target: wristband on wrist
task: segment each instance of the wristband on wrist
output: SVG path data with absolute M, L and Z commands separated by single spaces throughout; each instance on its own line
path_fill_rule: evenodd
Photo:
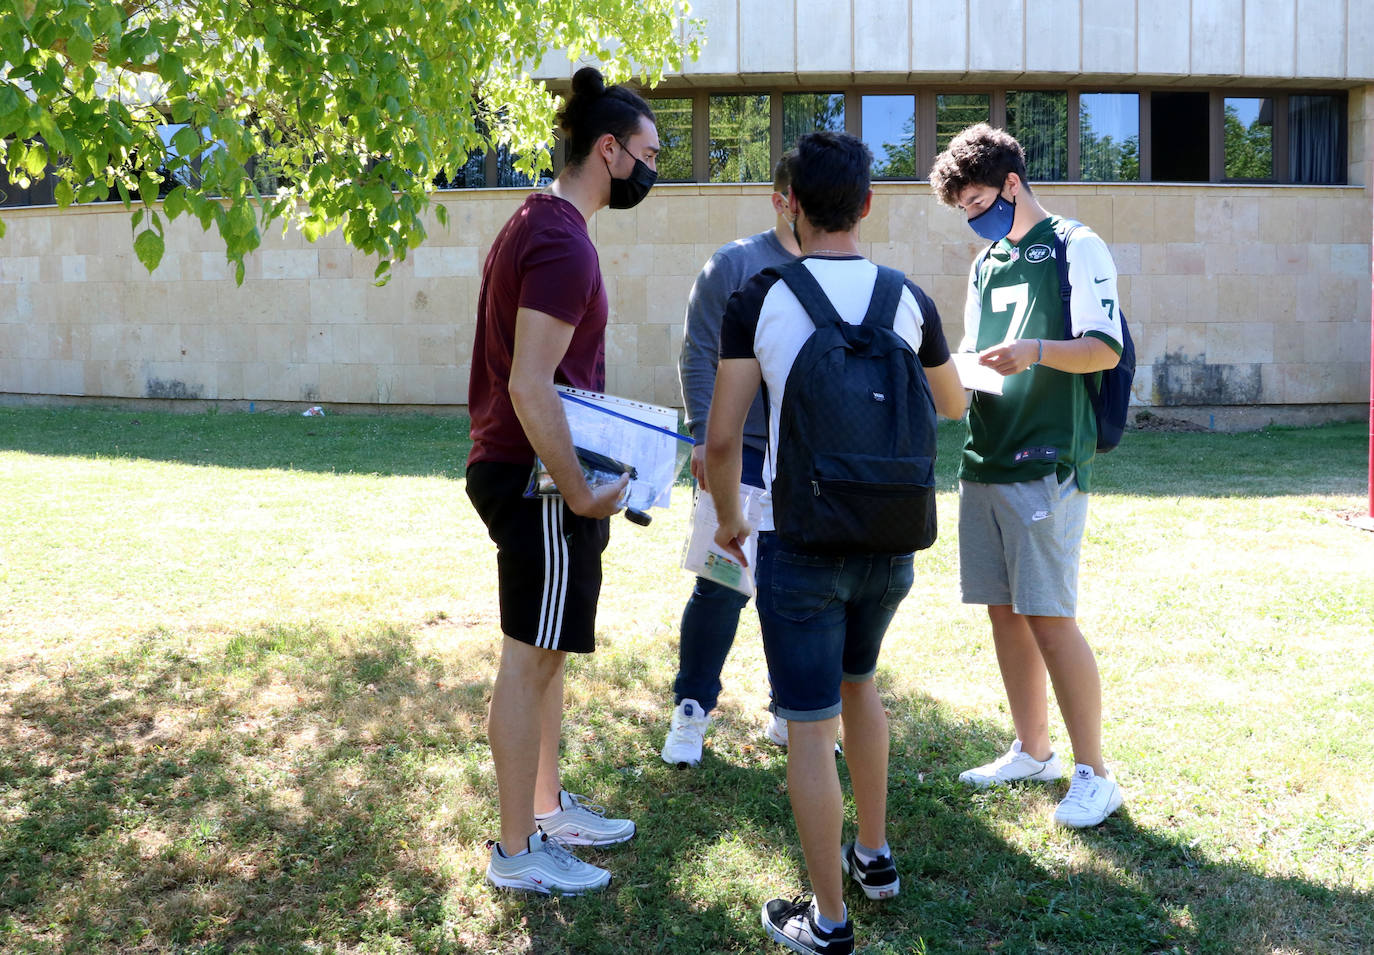
M 1043 339 L 1037 339 L 1038 352 L 1036 360 L 1028 367 L 1034 367 L 1040 364 L 1043 359 Z

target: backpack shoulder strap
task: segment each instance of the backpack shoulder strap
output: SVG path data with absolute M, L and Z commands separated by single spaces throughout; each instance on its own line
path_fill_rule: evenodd
M 904 286 L 905 278 L 903 273 L 895 269 L 879 265 L 869 306 L 862 323 L 888 329 L 892 329 Z
M 818 329 L 824 328 L 830 325 L 842 325 L 843 321 L 816 279 L 802 261 L 798 260 L 777 266 L 772 268 L 791 290 Z
M 1070 306 L 1072 293 L 1067 255 L 1067 245 L 1070 237 L 1081 224 L 1073 220 L 1064 220 L 1065 227 L 1062 232 L 1058 229 L 1054 229 L 1054 254 L 1058 276 L 1060 296 L 1063 306 L 1064 340 L 1072 340 L 1073 336 Z

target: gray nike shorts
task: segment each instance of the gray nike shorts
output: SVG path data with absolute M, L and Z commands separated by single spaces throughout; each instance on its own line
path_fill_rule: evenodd
M 990 484 L 960 481 L 959 541 L 961 594 L 963 603 L 994 606 L 1010 605 L 1017 614 L 1037 616 L 1076 617 L 1077 582 L 1082 540 L 1088 508 L 1088 495 L 1078 489 L 1074 474 L 1061 483 L 1053 472 L 1041 479 L 1011 484 Z

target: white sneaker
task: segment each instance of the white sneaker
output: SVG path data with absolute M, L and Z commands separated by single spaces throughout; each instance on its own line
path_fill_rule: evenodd
M 571 896 L 603 890 L 612 879 L 611 872 L 580 860 L 540 829 L 528 838 L 528 851 L 507 857 L 496 842 L 488 843 L 491 852 L 486 878 L 497 887 L 548 894 L 555 893 Z
M 1084 828 L 1098 825 L 1122 805 L 1125 797 L 1109 769 L 1104 777 L 1097 776 L 1089 765 L 1076 764 L 1068 792 L 1055 810 L 1054 819 L 1057 824 L 1072 828 Z
M 710 716 L 694 699 L 684 699 L 673 711 L 669 732 L 661 752 L 661 757 L 665 763 L 682 768 L 697 766 L 701 761 L 705 734 L 710 722 Z
M 636 830 L 635 824 L 632 820 L 606 818 L 602 807 L 585 802 L 584 797 L 562 790 L 559 795 L 560 808 L 553 815 L 537 820 L 539 827 L 552 838 L 563 845 L 580 846 L 603 846 L 624 842 L 634 837 Z
M 769 741 L 785 749 L 788 745 L 788 724 L 786 719 L 780 717 L 775 713 L 770 713 L 770 718 L 766 728 L 765 734 Z
M 1054 753 L 1044 763 L 1023 752 L 1021 740 L 1016 739 L 1008 751 L 993 762 L 962 772 L 958 777 L 960 781 L 979 789 L 1021 781 L 1051 781 L 1061 778 L 1063 774 L 1062 763 Z
M 774 744 L 783 748 L 788 748 L 789 742 L 788 721 L 784 718 L 779 717 L 776 713 L 770 713 L 770 718 L 765 731 L 766 737 Z M 841 742 L 837 740 L 834 747 L 834 751 L 837 756 L 842 755 Z

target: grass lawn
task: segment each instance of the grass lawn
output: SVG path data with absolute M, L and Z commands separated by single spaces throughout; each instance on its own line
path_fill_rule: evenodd
M 761 738 L 767 685 L 755 618 L 746 610 L 704 764 L 681 772 L 658 760 L 671 704 L 678 617 L 692 582 L 677 566 L 690 504 L 685 487 L 646 530 L 616 519 L 606 561 L 598 653 L 569 661 L 564 782 L 641 825 L 634 843 L 587 854 L 617 876 L 604 895 L 564 900 L 499 893 L 484 883 L 485 840 L 496 833 L 495 786 L 484 718 L 499 645 L 494 553 L 463 492 L 464 420 L 0 408 L 0 952 L 730 953 L 783 951 L 765 940 L 757 916 L 763 901 L 803 890 L 802 865 L 785 792 L 785 756 Z M 917 582 L 890 631 L 878 677 L 893 731 L 889 832 L 902 877 L 902 895 L 885 904 L 848 892 L 863 953 L 934 952 L 1359 952 L 1374 945 L 1374 537 L 1337 519 L 1365 506 L 1366 429 L 1351 425 L 1250 434 L 1134 433 L 1100 465 L 1083 558 L 1080 617 L 1103 672 L 1106 752 L 1128 797 L 1123 811 L 1092 832 L 1058 831 L 1048 817 L 1063 786 L 971 793 L 954 777 L 1005 748 L 1011 728 L 984 614 L 959 603 L 954 533 L 957 426 L 942 432 L 940 542 L 917 558 Z

